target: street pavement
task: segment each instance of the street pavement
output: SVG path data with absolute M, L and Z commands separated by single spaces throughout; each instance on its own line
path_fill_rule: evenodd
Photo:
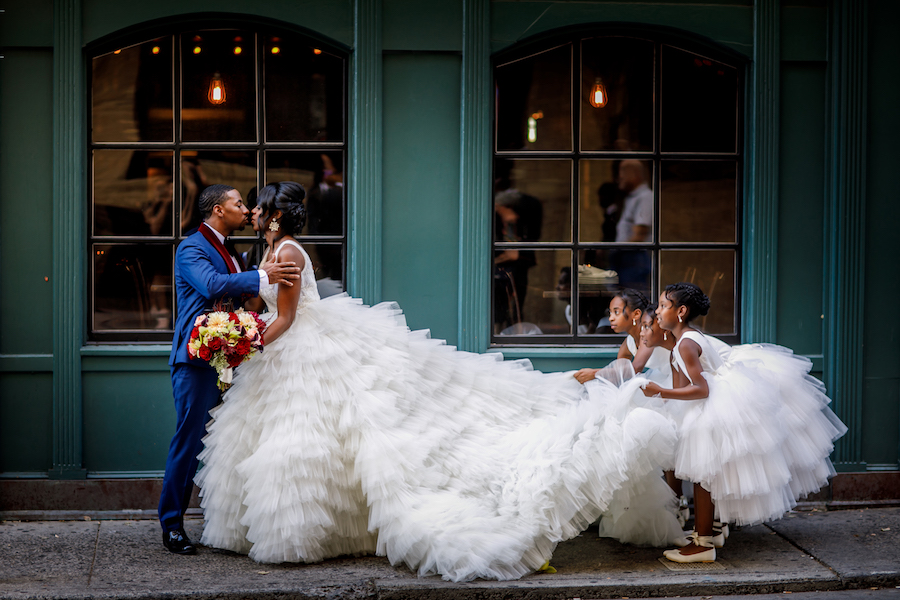
M 790 593 L 795 600 L 900 600 L 900 507 L 830 511 L 818 509 L 793 512 L 777 522 L 734 530 L 716 564 L 678 565 L 662 559 L 659 549 L 634 547 L 598 537 L 596 527 L 558 546 L 551 563 L 558 573 L 528 575 L 517 581 L 446 582 L 437 577 L 418 577 L 405 566 L 391 566 L 384 557 L 346 557 L 315 564 L 261 565 L 242 555 L 201 547 L 197 556 L 175 556 L 163 549 L 158 523 L 146 514 L 106 514 L 119 518 L 99 520 L 100 513 L 90 513 L 74 521 L 76 514 L 4 514 L 0 526 L 0 599 L 163 599 L 167 600 L 306 599 L 442 600 L 447 599 L 520 600 L 667 597 L 753 596 L 761 600 Z M 193 540 L 199 540 L 203 522 L 196 516 L 186 521 L 186 530 Z M 17 520 L 13 518 L 66 518 L 71 520 Z

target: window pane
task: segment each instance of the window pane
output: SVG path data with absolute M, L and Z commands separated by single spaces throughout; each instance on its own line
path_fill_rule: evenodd
M 496 91 L 497 150 L 507 150 L 572 150 L 571 95 L 571 43 L 567 45 L 497 67 L 495 71 Z
M 228 30 L 182 34 L 182 136 L 185 141 L 255 141 L 257 123 L 255 69 L 255 39 L 252 33 Z
M 561 294 L 560 282 L 566 268 L 570 270 L 572 253 L 568 250 L 496 250 L 495 255 L 494 282 L 494 334 L 500 336 L 531 335 L 570 335 L 571 328 L 566 318 L 567 294 Z
M 737 129 L 738 81 L 736 69 L 698 55 L 663 45 L 662 54 L 661 123 L 661 149 L 665 152 L 736 152 Z
M 737 163 L 733 161 L 662 161 L 660 203 L 660 242 L 715 242 L 736 243 L 736 179 Z
M 207 186 L 214 184 L 227 184 L 238 190 L 248 208 L 255 206 L 255 199 L 257 192 L 257 153 L 252 151 L 192 151 L 184 150 L 181 155 L 182 190 L 183 198 L 181 220 L 181 234 L 185 235 L 199 226 L 201 219 L 197 202 L 200 194 Z M 249 222 L 244 228 L 234 232 L 234 236 L 256 236 Z
M 92 141 L 100 142 L 173 141 L 172 83 L 172 37 L 164 37 L 95 57 L 92 61 Z
M 652 42 L 624 37 L 605 37 L 582 41 L 581 106 L 581 149 L 589 150 L 649 151 L 653 149 L 653 70 L 654 48 Z M 591 104 L 592 91 L 597 83 L 603 86 L 605 106 L 598 107 Z
M 579 255 L 579 264 L 576 276 L 581 306 L 579 310 L 579 333 L 584 326 L 586 333 L 607 333 L 613 333 L 608 327 L 608 320 L 604 319 L 608 303 L 619 290 L 629 288 L 638 290 L 650 296 L 651 291 L 652 251 L 615 248 L 609 249 L 595 249 L 582 250 Z
M 93 174 L 94 188 L 92 220 L 94 236 L 173 236 L 173 199 L 172 176 L 173 152 L 166 151 L 97 150 L 93 154 Z
M 580 168 L 579 238 L 581 242 L 650 243 L 653 239 L 653 218 L 654 206 L 653 193 L 650 186 L 653 161 L 623 160 L 581 160 Z
M 265 180 L 267 184 L 282 181 L 292 181 L 302 184 L 306 190 L 307 223 L 301 233 L 303 235 L 342 235 L 344 230 L 344 193 L 342 171 L 343 157 L 341 152 L 302 152 L 292 151 L 278 152 L 268 151 L 266 155 L 266 175 Z
M 518 160 L 496 159 L 494 176 L 495 184 L 494 197 L 496 240 L 500 242 L 571 241 L 571 160 Z
M 679 282 L 687 282 L 697 284 L 710 299 L 711 307 L 708 315 L 694 320 L 692 324 L 708 334 L 735 334 L 735 312 L 736 302 L 735 275 L 736 253 L 731 250 L 661 250 L 660 255 L 660 289 L 664 290 L 666 285 Z
M 343 60 L 318 48 L 276 37 L 268 37 L 264 44 L 266 131 L 268 141 L 342 141 L 343 135 Z
M 94 292 L 93 311 L 93 329 L 99 331 L 144 330 L 173 330 L 173 299 L 172 283 L 173 247 L 169 245 L 147 244 L 94 244 L 92 248 Z

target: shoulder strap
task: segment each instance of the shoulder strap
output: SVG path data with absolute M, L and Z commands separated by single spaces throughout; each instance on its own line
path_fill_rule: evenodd
M 300 250 L 303 255 L 306 256 L 305 252 L 301 245 L 295 240 L 291 238 L 284 241 L 280 244 L 278 248 L 273 255 L 272 260 L 276 259 L 280 251 L 284 246 L 289 244 L 295 246 L 299 250 Z

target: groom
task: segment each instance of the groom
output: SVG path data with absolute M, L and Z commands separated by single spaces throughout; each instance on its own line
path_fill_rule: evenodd
M 292 262 L 269 264 L 259 271 L 242 272 L 238 260 L 225 249 L 224 242 L 226 237 L 246 224 L 249 211 L 243 204 L 240 193 L 229 185 L 215 184 L 206 188 L 199 197 L 198 204 L 203 221 L 198 230 L 178 245 L 174 265 L 177 308 L 174 338 L 169 361 L 177 419 L 176 431 L 170 444 L 159 507 L 164 546 L 171 552 L 178 554 L 196 554 L 196 549 L 183 530 L 183 516 L 189 503 L 209 411 L 220 401 L 216 370 L 202 359 L 191 359 L 186 351 L 195 318 L 221 300 L 239 303 L 242 295 L 258 295 L 261 283 L 283 283 L 287 285 L 300 277 L 300 269 Z

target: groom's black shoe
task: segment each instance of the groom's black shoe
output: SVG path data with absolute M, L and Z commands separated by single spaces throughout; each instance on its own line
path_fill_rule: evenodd
M 191 542 L 182 528 L 163 533 L 163 543 L 167 550 L 175 554 L 192 555 L 198 552 Z

